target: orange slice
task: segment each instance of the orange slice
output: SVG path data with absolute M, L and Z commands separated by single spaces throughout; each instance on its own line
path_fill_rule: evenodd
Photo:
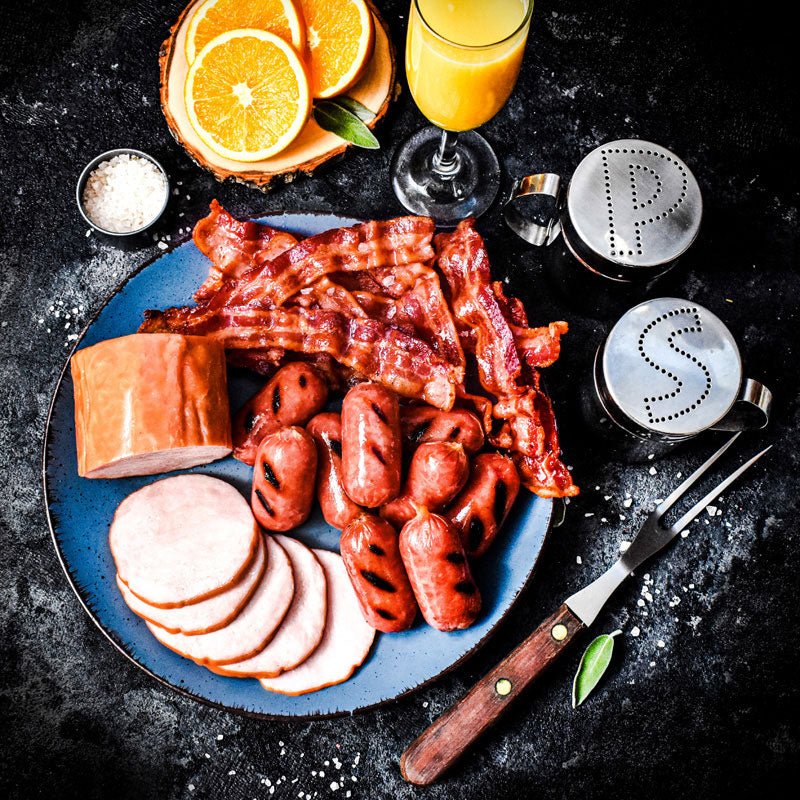
M 301 53 L 305 46 L 305 28 L 301 14 L 295 4 L 294 0 L 206 0 L 197 9 L 191 19 L 187 32 L 185 48 L 188 63 L 191 64 L 204 46 L 217 36 L 228 31 L 240 29 L 254 29 L 263 30 L 274 34 L 293 45 Z
M 311 88 L 314 97 L 325 98 L 340 94 L 356 82 L 372 51 L 374 33 L 372 16 L 364 0 L 299 0 L 305 22 L 308 52 L 311 71 Z
M 280 152 L 299 134 L 307 119 L 311 104 L 309 84 L 304 65 L 292 46 L 274 34 L 254 29 L 241 29 L 221 34 L 212 40 L 198 53 L 187 74 L 184 96 L 189 121 L 202 141 L 217 154 L 236 161 L 259 161 Z

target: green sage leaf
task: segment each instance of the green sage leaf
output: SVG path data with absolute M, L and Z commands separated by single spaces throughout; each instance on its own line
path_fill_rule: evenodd
M 328 100 L 317 100 L 314 104 L 313 111 L 315 120 L 320 127 L 360 147 L 370 149 L 378 149 L 380 146 L 378 141 L 369 129 L 357 115 L 336 102 Z
M 359 118 L 363 122 L 370 121 L 377 115 L 357 100 L 353 98 L 345 96 L 339 96 L 330 101 L 341 106 Z
M 572 699 L 572 707 L 575 708 L 583 702 L 595 688 L 610 664 L 614 643 L 612 639 L 622 631 L 617 631 L 599 636 L 591 642 L 584 653 L 573 682 Z

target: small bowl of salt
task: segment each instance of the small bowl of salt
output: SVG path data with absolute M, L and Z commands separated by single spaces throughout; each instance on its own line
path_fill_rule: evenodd
M 82 172 L 77 184 L 76 197 L 79 210 L 83 218 L 95 231 L 114 237 L 128 237 L 142 232 L 154 224 L 163 214 L 169 200 L 169 183 L 165 170 L 155 159 L 141 151 L 133 149 L 115 149 L 104 153 L 89 162 Z

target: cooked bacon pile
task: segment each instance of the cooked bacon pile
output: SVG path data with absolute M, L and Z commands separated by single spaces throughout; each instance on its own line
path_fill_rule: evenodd
M 572 496 L 579 492 L 561 461 L 551 402 L 541 389 L 538 369 L 553 363 L 560 353 L 559 336 L 568 329 L 564 321 L 531 329 L 521 301 L 504 296 L 500 282 L 492 283 L 487 252 L 470 219 L 461 223 L 455 231 L 435 236 L 431 218 L 407 217 L 330 230 L 298 242 L 293 236 L 254 222 L 238 222 L 214 200 L 210 215 L 195 225 L 194 242 L 212 262 L 209 277 L 195 294 L 197 305 L 147 312 L 140 331 L 206 335 L 223 342 L 232 363 L 269 375 L 290 357 L 308 359 L 338 388 L 366 378 L 389 386 L 402 396 L 448 410 L 457 404 L 474 406 L 481 415 L 490 444 L 511 453 L 525 487 L 544 497 Z M 465 386 L 468 357 L 473 357 L 484 394 L 470 393 Z

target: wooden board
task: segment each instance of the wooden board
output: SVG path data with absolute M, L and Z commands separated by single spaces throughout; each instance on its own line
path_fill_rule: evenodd
M 204 0 L 193 0 L 183 11 L 161 48 L 159 57 L 161 106 L 171 133 L 198 165 L 209 170 L 220 181 L 229 179 L 254 185 L 268 191 L 273 181 L 290 182 L 298 172 L 309 175 L 322 164 L 342 155 L 351 145 L 333 134 L 322 130 L 311 117 L 303 130 L 289 147 L 273 157 L 256 162 L 237 162 L 215 153 L 200 140 L 189 121 L 184 100 L 184 86 L 189 66 L 185 53 L 185 42 L 188 26 L 195 9 Z M 366 125 L 373 129 L 386 113 L 389 103 L 400 92 L 396 80 L 396 57 L 387 26 L 371 0 L 367 0 L 375 22 L 375 40 L 372 54 L 363 74 L 355 85 L 345 93 L 376 113 L 376 117 Z

